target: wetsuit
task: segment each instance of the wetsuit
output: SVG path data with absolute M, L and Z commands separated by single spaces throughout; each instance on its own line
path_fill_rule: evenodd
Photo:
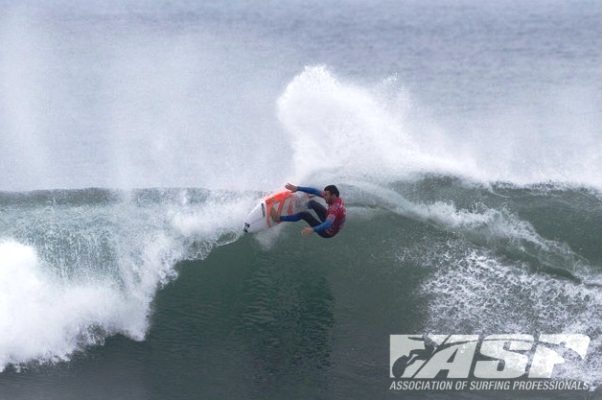
M 319 220 L 308 211 L 303 211 L 299 213 L 280 217 L 280 221 L 294 222 L 302 219 L 308 223 L 313 229 L 317 233 L 324 238 L 330 238 L 336 235 L 343 227 L 345 222 L 346 214 L 345 206 L 341 198 L 337 198 L 329 204 L 327 209 L 321 204 L 313 200 L 309 200 L 308 208 L 314 210 Z M 318 196 L 323 197 L 324 192 L 317 189 L 309 187 L 297 186 L 297 190 Z

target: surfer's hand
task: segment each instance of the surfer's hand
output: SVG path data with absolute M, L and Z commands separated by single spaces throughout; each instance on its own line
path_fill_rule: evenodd
M 314 232 L 313 228 L 309 227 L 305 227 L 307 228 L 302 229 L 301 233 L 303 236 L 307 236 L 312 234 Z
M 297 186 L 289 183 L 288 182 L 285 186 L 286 189 L 291 191 L 292 192 L 297 192 Z

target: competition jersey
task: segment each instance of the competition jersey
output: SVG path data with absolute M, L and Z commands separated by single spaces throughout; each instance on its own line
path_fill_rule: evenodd
M 346 211 L 344 203 L 341 198 L 338 198 L 330 204 L 328 206 L 326 218 L 326 221 L 330 221 L 333 223 L 329 228 L 325 229 L 325 232 L 330 235 L 333 236 L 339 232 L 343 227 L 345 223 L 346 215 Z

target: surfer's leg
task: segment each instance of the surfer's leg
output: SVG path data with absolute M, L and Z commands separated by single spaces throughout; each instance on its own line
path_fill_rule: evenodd
M 314 227 L 321 224 L 321 222 L 314 217 L 310 212 L 303 211 L 298 214 L 300 218 L 307 222 L 309 226 Z
M 326 220 L 326 213 L 327 211 L 323 205 L 315 201 L 310 200 L 307 207 L 313 209 L 319 218 L 321 220 L 317 220 L 311 213 L 307 211 L 303 211 L 295 214 L 287 215 L 283 215 L 279 216 L 274 208 L 271 210 L 270 214 L 272 218 L 275 222 L 294 222 L 298 221 L 302 219 L 308 223 L 309 225 L 313 227 L 318 225 Z
M 272 219 L 276 222 L 296 222 L 303 219 L 309 226 L 314 227 L 320 225 L 326 218 L 326 209 L 321 204 L 314 201 L 309 201 L 308 207 L 314 210 L 321 220 L 317 220 L 316 217 L 309 212 L 305 211 L 298 213 L 290 215 L 286 215 L 278 216 L 275 209 L 271 210 L 271 215 Z M 324 231 L 321 231 L 316 233 L 324 238 L 329 238 L 332 236 Z
M 280 216 L 279 221 L 281 222 L 285 221 L 286 222 L 295 222 L 303 219 L 306 222 L 312 227 L 314 227 L 321 224 L 321 221 L 317 220 L 310 212 L 305 211 L 287 216 Z M 321 231 L 316 233 L 324 238 L 329 238 L 332 236 L 324 231 Z M 322 207 L 319 203 L 318 206 Z
M 280 220 L 281 222 L 285 221 L 286 222 L 295 222 L 303 219 L 305 221 L 312 227 L 319 225 L 321 222 L 316 219 L 311 213 L 304 211 L 302 212 L 285 216 L 280 216 Z
M 320 219 L 320 222 L 316 220 L 316 225 L 309 224 L 313 227 L 325 221 L 327 214 L 327 209 L 320 203 L 313 200 L 309 200 L 308 207 L 314 210 L 317 215 Z M 324 238 L 331 238 L 332 236 L 323 230 L 316 233 Z M 310 213 L 310 217 L 314 219 L 314 218 Z
M 326 219 L 327 210 L 326 209 L 323 205 L 311 199 L 308 203 L 308 207 L 314 210 L 321 221 L 324 222 Z
M 299 214 L 293 214 L 291 215 L 277 216 L 278 222 L 296 222 L 300 220 L 301 218 Z

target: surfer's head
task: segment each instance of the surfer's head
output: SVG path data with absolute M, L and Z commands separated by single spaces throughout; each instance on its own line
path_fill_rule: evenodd
M 334 185 L 327 185 L 323 190 L 323 191 L 328 192 L 332 195 L 334 195 L 337 197 L 339 197 L 339 192 L 336 186 Z

